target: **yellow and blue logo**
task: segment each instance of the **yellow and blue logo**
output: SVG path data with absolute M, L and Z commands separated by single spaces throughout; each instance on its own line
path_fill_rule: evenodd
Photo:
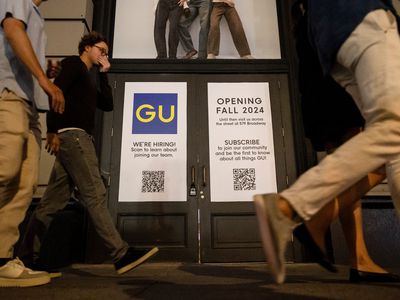
M 133 121 L 132 134 L 177 134 L 177 99 L 178 95 L 173 93 L 134 93 Z

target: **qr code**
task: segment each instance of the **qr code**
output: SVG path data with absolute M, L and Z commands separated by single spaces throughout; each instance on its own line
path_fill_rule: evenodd
M 165 172 L 166 171 L 142 171 L 142 193 L 157 193 L 164 192 Z
M 256 190 L 256 184 L 255 180 L 256 180 L 255 168 L 236 168 L 238 169 L 233 169 L 233 177 L 234 189 L 235 191 L 246 190 Z

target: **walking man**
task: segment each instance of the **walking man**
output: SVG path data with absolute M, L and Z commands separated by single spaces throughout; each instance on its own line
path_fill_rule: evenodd
M 96 32 L 92 32 L 82 37 L 78 47 L 79 56 L 72 56 L 65 59 L 61 62 L 61 71 L 55 80 L 55 84 L 60 87 L 66 97 L 64 114 L 60 116 L 51 110 L 47 114 L 47 151 L 57 156 L 52 170 L 47 189 L 32 216 L 32 220 L 28 229 L 25 247 L 31 251 L 33 264 L 36 268 L 46 270 L 46 266 L 41 265 L 38 255 L 41 244 L 55 214 L 66 206 L 75 187 L 79 189 L 80 198 L 84 203 L 95 228 L 108 250 L 113 260 L 115 268 L 118 274 L 122 274 L 134 268 L 152 256 L 159 250 L 156 246 L 150 249 L 138 249 L 127 246 L 116 229 L 110 214 L 107 208 L 106 191 L 100 172 L 92 135 L 94 126 L 96 107 L 104 111 L 113 111 L 113 100 L 111 87 L 108 83 L 107 72 L 111 66 L 108 60 L 108 47 L 106 39 Z M 94 69 L 96 77 L 96 85 L 89 71 Z
M 51 280 L 48 273 L 29 270 L 18 258 L 13 259 L 13 248 L 19 237 L 18 227 L 25 217 L 26 212 L 31 202 L 38 176 L 41 136 L 40 128 L 37 111 L 48 109 L 49 99 L 54 112 L 58 114 L 62 113 L 64 109 L 64 99 L 61 90 L 52 83 L 46 76 L 44 70 L 46 37 L 44 31 L 44 23 L 37 8 L 44 0 L 1 0 L 0 7 L 0 142 L 0 287 L 25 287 L 46 284 Z

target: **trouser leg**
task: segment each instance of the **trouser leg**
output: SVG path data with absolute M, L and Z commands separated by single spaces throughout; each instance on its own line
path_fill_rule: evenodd
M 212 54 L 216 56 L 219 54 L 220 42 L 220 22 L 225 10 L 224 6 L 218 5 L 213 5 L 213 6 L 210 18 L 210 27 L 209 31 L 207 48 L 208 54 Z
M 106 190 L 100 174 L 98 163 L 94 146 L 90 135 L 83 131 L 76 130 L 64 132 L 60 134 L 61 143 L 60 154 L 60 159 L 64 167 L 79 190 L 82 201 L 86 204 L 87 210 L 96 231 L 107 247 L 113 260 L 115 261 L 122 257 L 126 252 L 128 248 L 127 243 L 122 240 L 120 235 L 116 229 L 111 216 L 107 208 L 106 195 Z
M 393 199 L 399 208 L 400 174 L 400 87 L 398 83 L 400 78 L 400 41 L 396 22 L 392 15 L 382 10 L 378 10 L 370 13 L 349 37 L 339 50 L 337 57 L 338 64 L 333 71 L 333 77 L 351 93 L 366 121 L 365 130 L 341 146 L 332 154 L 328 156 L 317 166 L 311 169 L 302 176 L 288 189 L 282 192 L 281 196 L 288 200 L 300 216 L 307 220 L 328 202 L 370 172 L 386 163 L 387 169 L 387 176 L 390 186 Z
M 226 12 L 225 15 L 235 46 L 241 57 L 251 54 L 249 46 L 243 27 L 241 20 L 237 11 L 235 8 L 229 7 Z
M 46 190 L 32 215 L 25 234 L 22 245 L 23 248 L 20 255 L 25 258 L 26 261 L 34 259 L 39 256 L 41 245 L 45 237 L 47 231 L 56 213 L 64 209 L 70 199 L 74 186 L 74 184 L 58 158 L 56 158 Z
M 157 58 L 166 58 L 167 56 L 166 39 L 165 40 L 166 28 L 166 24 L 168 19 L 168 15 L 169 13 L 168 6 L 163 2 L 165 1 L 159 1 L 156 11 L 155 16 L 154 35 L 154 39 L 157 52 Z
M 194 50 L 194 47 L 191 35 L 190 34 L 189 29 L 193 22 L 196 18 L 198 14 L 198 10 L 196 7 L 190 6 L 189 6 L 190 11 L 190 15 L 187 19 L 185 16 L 181 16 L 180 21 L 178 25 L 178 30 L 179 40 L 185 52 L 190 52 L 188 51 Z
M 181 7 L 177 6 L 170 10 L 169 17 L 169 30 L 168 47 L 169 51 L 168 56 L 169 58 L 173 59 L 177 57 L 177 50 L 179 42 L 179 37 L 178 28 L 180 19 L 182 15 L 182 11 Z
M 39 164 L 41 138 L 39 121 L 36 112 L 24 101 L 16 96 L 11 100 L 11 93 L 7 92 L 8 95 L 3 91 L 0 97 L 0 241 L 0 257 L 12 257 L 13 253 L 13 248 L 19 237 L 19 232 L 18 227 L 25 217 L 26 212 L 32 200 L 33 193 L 37 183 Z
M 208 37 L 210 25 L 210 15 L 211 5 L 209 1 L 201 1 L 201 3 L 198 9 L 199 16 L 200 20 L 199 44 L 198 51 L 198 58 L 203 59 L 207 58 L 207 47 Z

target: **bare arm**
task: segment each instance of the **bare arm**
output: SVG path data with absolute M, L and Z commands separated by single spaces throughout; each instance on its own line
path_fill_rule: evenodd
M 13 50 L 15 54 L 20 60 L 37 79 L 40 85 L 50 98 L 52 107 L 55 112 L 62 113 L 64 110 L 64 97 L 61 90 L 50 81 L 46 76 L 35 54 L 28 36 L 26 32 L 24 23 L 12 17 L 6 17 L 3 22 L 3 29 L 5 36 Z

